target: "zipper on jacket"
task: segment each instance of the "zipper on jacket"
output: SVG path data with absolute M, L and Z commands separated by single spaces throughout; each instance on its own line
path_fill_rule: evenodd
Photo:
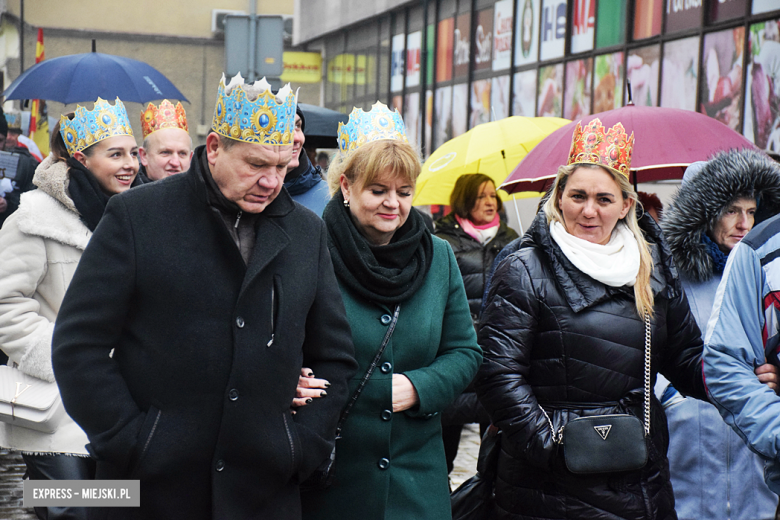
M 239 225 L 240 219 L 241 218 L 243 213 L 242 210 L 239 210 L 237 214 L 236 220 L 234 225 L 234 229 L 237 229 Z
M 272 282 L 271 291 L 271 337 L 267 344 L 267 347 L 271 347 L 273 345 L 275 333 L 275 284 Z

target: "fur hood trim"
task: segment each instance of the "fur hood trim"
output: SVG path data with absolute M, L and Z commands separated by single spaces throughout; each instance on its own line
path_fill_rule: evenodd
M 56 160 L 51 153 L 36 169 L 33 182 L 40 189 L 63 204 L 67 209 L 78 214 L 76 207 L 68 192 L 69 177 L 68 166 L 64 161 Z
M 20 231 L 26 234 L 52 240 L 84 250 L 92 234 L 76 212 L 68 209 L 64 204 L 47 193 L 40 189 L 23 193 L 17 214 L 17 224 Z
M 669 207 L 664 210 L 661 224 L 677 267 L 682 274 L 695 281 L 704 282 L 714 275 L 714 263 L 701 240 L 704 233 L 715 225 L 729 205 L 736 199 L 745 196 L 755 196 L 758 203 L 756 224 L 780 211 L 780 166 L 762 153 L 752 150 L 720 152 L 704 165 L 699 173 L 680 187 Z

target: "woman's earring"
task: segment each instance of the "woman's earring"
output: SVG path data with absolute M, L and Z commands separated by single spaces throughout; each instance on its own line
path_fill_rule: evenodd
M 349 201 L 345 199 L 343 202 L 343 204 L 345 208 L 349 208 L 350 206 Z

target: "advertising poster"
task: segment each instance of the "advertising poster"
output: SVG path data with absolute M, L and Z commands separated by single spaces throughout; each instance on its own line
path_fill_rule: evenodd
M 700 104 L 699 111 L 722 122 L 731 128 L 738 131 L 742 107 L 742 59 L 744 47 L 744 27 L 738 27 L 733 29 L 707 34 L 704 39 L 704 51 L 702 55 L 702 80 L 700 84 Z
M 399 113 L 403 116 L 404 113 L 403 108 L 404 104 L 402 95 L 394 95 L 391 100 L 391 110 L 397 109 Z
M 540 68 L 538 81 L 539 89 L 537 116 L 543 116 L 562 117 L 562 106 L 563 102 L 562 98 L 563 84 L 563 64 L 549 66 Z
M 646 38 L 660 34 L 664 0 L 635 0 L 634 27 L 634 39 L 637 40 Z
M 475 46 L 474 67 L 475 71 L 490 69 L 492 65 L 493 22 L 493 9 L 491 8 L 477 12 L 477 21 L 473 37 Z
M 571 49 L 571 53 L 577 53 L 592 50 L 594 45 L 595 30 L 594 26 L 595 18 L 595 0 L 573 0 Z
M 527 71 L 516 73 L 514 77 L 513 92 L 513 107 L 512 114 L 516 116 L 535 117 L 536 113 L 536 104 L 537 72 L 535 69 Z
M 692 37 L 665 43 L 662 64 L 662 79 L 660 101 L 660 106 L 668 108 L 675 108 L 696 111 L 696 93 L 699 65 L 698 67 L 699 49 L 699 37 Z
M 623 52 L 618 52 L 613 54 L 600 55 L 595 58 L 594 79 L 594 86 L 593 113 L 598 113 L 622 107 L 623 64 Z
M 665 29 L 664 33 L 672 33 L 701 26 L 702 17 L 703 3 L 699 0 L 667 0 L 666 8 Z
M 780 18 L 752 25 L 749 34 L 749 57 L 747 73 L 743 135 L 752 141 L 760 148 L 780 153 L 780 81 Z
M 484 80 L 473 81 L 471 87 L 471 108 L 469 124 L 469 129 L 473 128 L 479 124 L 485 123 L 490 121 L 491 85 L 491 80 L 488 79 Z
M 434 81 L 434 62 L 435 40 L 435 30 L 436 28 L 434 24 L 430 24 L 427 28 L 426 41 L 426 85 L 432 85 Z
M 593 62 L 592 58 L 587 58 L 566 63 L 566 82 L 563 117 L 567 119 L 574 120 L 591 114 L 592 84 L 592 74 Z
M 406 87 L 414 87 L 420 85 L 421 43 L 422 31 L 417 31 L 407 35 L 406 56 Z
M 540 10 L 541 0 L 517 0 L 518 4 L 515 37 L 515 66 L 519 66 L 536 62 L 538 58 L 539 24 Z
M 552 59 L 564 56 L 566 29 L 567 20 L 566 13 L 566 0 L 543 0 L 541 14 L 541 18 L 540 35 L 541 39 L 540 50 L 540 60 L 545 60 Z
M 628 84 L 626 88 L 626 102 L 631 101 L 638 106 L 657 106 L 658 96 L 658 91 L 660 52 L 660 44 L 648 47 L 636 49 L 629 52 L 626 69 L 627 73 L 627 79 L 631 87 L 632 95 L 628 96 Z
M 457 16 L 454 34 L 454 78 L 460 78 L 468 76 L 470 61 L 470 29 L 471 19 L 470 12 Z
M 511 60 L 513 37 L 513 0 L 500 0 L 494 5 L 493 42 L 493 60 L 492 67 L 494 71 L 502 70 L 510 68 L 511 64 Z
M 491 90 L 491 120 L 497 120 L 505 118 L 509 116 L 509 95 L 510 79 L 509 75 L 497 77 L 492 79 Z
M 620 44 L 625 41 L 626 17 L 626 0 L 599 0 L 597 8 L 596 48 L 601 48 Z
M 404 50 L 405 36 L 401 34 L 393 36 L 392 41 L 391 72 L 391 92 L 400 92 L 403 88 L 403 83 L 405 70 L 404 59 Z
M 747 0 L 721 0 L 719 1 L 711 2 L 709 6 L 709 11 L 708 18 L 711 23 L 723 21 L 744 16 L 747 11 Z M 775 9 L 780 8 L 780 4 L 775 2 Z M 754 6 L 762 0 L 754 0 L 753 4 Z
M 438 27 L 436 54 L 436 81 L 440 82 L 452 80 L 453 55 L 454 31 L 454 18 L 449 18 L 439 22 Z
M 453 134 L 452 121 L 452 86 L 447 86 L 436 89 L 435 98 L 435 117 L 436 123 L 433 138 L 433 149 L 436 149 L 452 138 Z
M 407 138 L 410 143 L 419 150 L 421 148 L 420 137 L 421 118 L 420 117 L 420 92 L 406 94 L 404 104 L 405 110 L 402 112 L 405 125 Z
M 453 86 L 452 99 L 452 138 L 456 137 L 465 133 L 468 129 L 468 85 L 464 83 Z
M 433 107 L 433 90 L 426 90 L 425 117 L 425 131 L 423 153 L 425 158 L 432 153 L 431 142 L 432 144 L 432 129 Z

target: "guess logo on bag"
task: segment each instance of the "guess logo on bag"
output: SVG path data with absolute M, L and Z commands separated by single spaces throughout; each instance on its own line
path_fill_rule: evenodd
M 612 425 L 600 425 L 598 426 L 594 426 L 594 430 L 599 434 L 602 439 L 602 440 L 606 441 L 612 427 Z

